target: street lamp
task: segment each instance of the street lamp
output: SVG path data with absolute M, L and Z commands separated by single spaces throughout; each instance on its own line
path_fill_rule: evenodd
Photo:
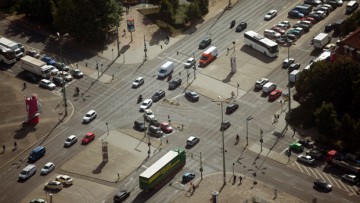
M 109 135 L 109 131 L 108 124 L 106 121 L 107 131 L 107 135 Z
M 260 129 L 260 139 L 261 147 L 261 151 L 262 151 L 263 137 L 263 131 L 264 130 Z
M 146 115 L 145 111 L 143 115 L 144 119 L 144 137 L 146 137 L 147 130 L 149 129 L 150 125 L 150 123 L 148 128 L 146 128 Z M 150 136 L 148 132 L 148 148 L 149 146 L 148 153 L 148 158 L 150 158 L 151 150 L 150 146 L 151 148 Z
M 286 120 L 290 119 L 291 107 L 291 100 L 290 85 L 291 84 L 290 81 L 290 67 L 289 65 L 288 76 L 288 116 Z M 290 54 L 290 46 L 292 45 L 293 41 L 291 39 L 287 38 L 285 39 L 287 39 L 288 55 L 288 60 L 289 62 Z M 288 122 L 286 122 L 286 129 L 288 125 Z
M 66 117 L 68 113 L 67 108 L 67 104 L 66 91 L 64 75 L 63 73 L 62 76 L 63 82 L 62 87 L 63 97 L 65 109 L 65 115 Z M 59 42 L 59 46 L 61 59 L 63 58 L 62 54 L 62 50 L 61 46 L 62 46 L 63 37 L 67 38 L 70 35 L 67 33 L 63 35 L 61 35 L 58 31 L 57 34 Z
M 248 116 L 250 117 L 247 117 L 246 122 L 246 140 L 247 144 L 245 145 L 248 145 L 248 122 L 254 118 L 252 116 Z

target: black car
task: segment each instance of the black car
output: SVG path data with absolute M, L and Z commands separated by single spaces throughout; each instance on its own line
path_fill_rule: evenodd
M 151 100 L 152 98 L 153 102 L 154 102 L 158 101 L 164 97 L 165 97 L 165 91 L 163 90 L 159 90 L 152 96 Z
M 177 87 L 181 85 L 182 81 L 182 79 L 178 78 L 174 79 L 173 80 L 169 82 L 169 90 L 173 90 L 177 88 Z
M 310 140 L 306 139 L 302 139 L 302 140 L 297 141 L 304 146 L 304 147 L 309 149 L 313 147 L 314 146 L 314 142 Z
M 24 73 L 24 79 L 28 81 L 29 82 L 37 84 L 41 79 L 40 77 L 30 72 L 26 71 Z
M 225 114 L 226 112 L 226 114 L 230 114 L 236 111 L 239 107 L 239 105 L 235 103 L 233 103 L 229 104 L 226 108 Z
M 300 27 L 301 29 L 302 27 L 305 32 L 309 32 L 310 30 L 310 26 L 306 24 L 301 23 L 297 23 L 292 26 L 295 28 Z
M 207 37 L 205 38 L 201 41 L 199 45 L 199 49 L 203 49 L 210 45 L 212 41 L 211 38 Z
M 122 190 L 118 192 L 117 192 L 114 197 L 114 202 L 121 202 L 128 198 L 130 196 L 130 192 L 129 192 L 126 190 Z
M 64 82 L 63 78 L 59 77 L 60 76 L 55 76 L 55 78 L 54 76 L 52 80 L 54 84 L 58 86 L 62 86 L 65 82 Z
M 330 23 L 331 24 L 327 24 L 325 27 L 324 31 L 327 32 L 331 32 L 334 28 L 334 24 Z
M 66 64 L 59 62 L 57 62 L 54 64 L 55 68 L 56 68 L 60 71 L 66 71 L 66 72 L 70 70 L 69 66 L 66 65 Z
M 134 121 L 134 129 L 138 130 L 139 131 L 145 131 L 146 127 L 145 128 L 145 123 L 142 121 Z
M 152 125 L 158 127 L 160 126 L 160 122 L 158 120 L 154 119 L 148 121 L 150 125 Z
M 323 19 L 321 15 L 317 13 L 311 13 L 306 17 L 311 17 L 315 19 L 315 20 L 319 22 L 320 21 Z
M 240 32 L 247 28 L 247 23 L 243 22 L 241 22 L 236 28 L 236 32 Z
M 30 50 L 26 52 L 26 54 L 35 58 L 40 58 L 40 54 L 35 50 Z
M 199 100 L 199 96 L 196 92 L 192 91 L 186 91 L 185 94 L 185 96 L 188 100 L 193 101 L 197 101 Z
M 334 9 L 340 6 L 341 5 L 339 5 L 337 0 L 328 0 L 326 1 L 325 2 L 325 3 L 331 5 Z
M 182 177 L 182 183 L 185 183 L 190 181 L 195 178 L 195 173 L 184 173 Z
M 332 185 L 323 180 L 316 180 L 314 183 L 314 188 L 321 191 L 328 192 L 332 191 Z
M 311 150 L 306 152 L 306 155 L 308 155 L 312 157 L 313 157 L 313 158 L 318 160 L 323 159 L 324 155 L 323 154 L 320 150 L 316 149 L 311 149 Z
M 294 70 L 298 70 L 300 67 L 301 66 L 300 63 L 293 63 L 289 66 L 289 70 L 290 72 Z
M 298 37 L 296 35 L 289 33 L 284 36 L 290 39 L 294 42 L 294 41 L 298 40 Z
M 220 131 L 224 131 L 230 127 L 231 125 L 232 124 L 228 121 L 224 121 L 221 125 Z

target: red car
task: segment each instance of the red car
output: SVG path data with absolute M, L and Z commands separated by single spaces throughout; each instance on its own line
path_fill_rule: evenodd
M 173 129 L 168 122 L 162 122 L 160 125 L 161 130 L 165 133 L 170 133 L 174 130 Z
M 276 89 L 272 91 L 269 95 L 269 100 L 273 101 L 274 100 L 275 100 L 282 95 L 282 91 L 278 89 Z
M 309 17 L 304 17 L 306 18 L 302 18 L 301 21 L 310 21 L 313 25 L 317 23 L 318 22 L 315 18 Z
M 92 132 L 88 132 L 82 139 L 82 144 L 87 144 L 94 140 L 95 138 L 95 134 Z
M 273 30 L 281 34 L 281 35 L 285 34 L 286 31 L 285 30 L 280 28 L 280 27 L 275 26 L 270 29 Z

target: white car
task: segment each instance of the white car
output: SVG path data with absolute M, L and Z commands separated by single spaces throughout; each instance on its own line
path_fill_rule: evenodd
M 147 109 L 145 110 L 144 111 L 144 115 L 145 119 L 149 121 L 150 120 L 154 120 L 155 118 L 155 116 L 152 111 L 153 110 Z
M 73 180 L 70 176 L 66 175 L 58 175 L 57 177 L 56 175 L 56 180 L 64 184 L 70 185 L 73 184 Z
M 261 89 L 268 81 L 269 83 L 269 79 L 265 78 L 262 78 L 258 79 L 255 83 L 255 88 L 257 89 Z
M 56 85 L 49 80 L 46 79 L 42 79 L 41 81 L 40 79 L 39 86 L 50 90 L 54 90 L 56 86 Z
M 283 62 L 283 67 L 288 67 L 295 62 L 295 59 L 291 58 L 286 58 Z
M 153 102 L 152 99 L 147 99 L 143 101 L 143 102 L 140 106 L 140 111 L 145 111 L 143 110 L 147 109 L 151 107 Z
M 41 174 L 43 175 L 46 175 L 52 171 L 53 171 L 55 167 L 54 163 L 50 162 L 48 162 L 48 164 L 47 162 L 41 170 Z
M 144 85 L 144 78 L 143 77 L 139 77 L 137 78 L 136 78 L 134 82 L 132 84 L 133 87 L 136 88 L 142 85 L 143 83 Z
M 284 21 L 282 21 L 278 24 L 282 24 L 286 26 L 287 28 L 286 29 L 290 28 L 291 26 L 290 22 L 286 20 Z
M 342 176 L 342 180 L 350 183 L 353 184 L 357 183 L 359 180 L 356 175 L 350 174 L 345 174 Z
M 57 190 L 61 190 L 63 188 L 63 184 L 61 182 L 57 181 L 51 181 L 47 183 L 46 182 L 45 187 L 46 189 Z
M 69 73 L 65 71 L 59 71 L 59 75 L 64 78 L 64 80 L 68 82 L 68 81 L 72 81 L 73 79 L 73 78 L 70 73 Z
M 83 122 L 86 123 L 88 123 L 97 117 L 97 114 L 95 110 L 90 110 L 90 111 L 86 113 L 86 114 L 83 118 Z
M 51 65 L 46 65 L 48 66 L 50 71 L 52 75 L 57 75 L 59 72 L 59 70 L 53 66 Z
M 337 47 L 336 46 L 335 44 L 327 44 L 323 49 L 324 51 L 328 51 L 333 50 Z
M 184 68 L 188 69 L 194 67 L 196 64 L 196 60 L 192 57 L 188 59 L 187 60 L 184 65 Z
M 70 135 L 65 141 L 64 143 L 64 147 L 69 147 L 76 143 L 77 141 L 77 137 L 75 135 Z
M 298 161 L 308 164 L 314 164 L 315 162 L 315 161 L 311 156 L 307 155 L 299 155 L 297 158 Z
M 200 139 L 194 136 L 190 136 L 187 140 L 186 145 L 187 143 L 187 146 L 191 147 L 197 144 L 200 140 Z
M 264 32 L 264 36 L 267 38 L 272 39 L 276 39 L 280 37 L 281 35 L 281 34 L 273 30 L 265 29 Z
M 264 20 L 270 20 L 276 16 L 277 14 L 277 10 L 271 10 L 265 15 Z

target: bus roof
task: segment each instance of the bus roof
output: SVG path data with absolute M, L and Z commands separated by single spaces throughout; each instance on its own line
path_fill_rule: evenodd
M 175 151 L 170 151 L 162 157 L 152 165 L 148 168 L 142 173 L 141 172 L 140 177 L 148 178 L 148 179 L 150 178 L 157 172 L 172 160 L 177 156 L 178 156 L 179 153 Z
M 257 40 L 262 42 L 271 47 L 273 46 L 277 46 L 278 44 L 275 42 L 259 34 L 254 31 L 251 30 L 246 32 L 245 31 L 244 35 L 247 35 L 252 37 Z
M 0 44 L 5 45 L 3 46 L 11 47 L 15 46 L 16 48 L 17 44 L 17 43 L 10 40 L 6 38 L 2 37 L 0 39 Z

